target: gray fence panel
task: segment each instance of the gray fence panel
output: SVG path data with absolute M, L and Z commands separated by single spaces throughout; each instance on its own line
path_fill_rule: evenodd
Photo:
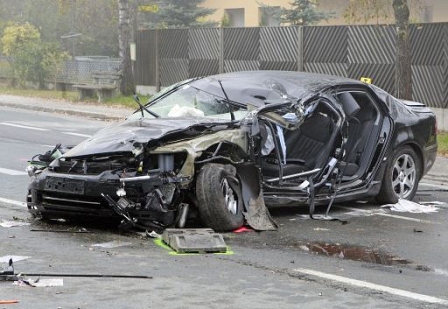
M 413 84 L 413 99 L 420 101 L 435 107 L 447 107 L 448 99 L 447 93 L 448 85 L 446 70 L 446 57 L 447 49 L 444 48 L 446 40 L 447 25 L 439 24 L 424 24 L 426 25 L 412 26 L 410 39 L 411 45 Z
M 347 27 L 340 27 L 304 27 L 303 32 L 303 51 L 304 71 L 344 76 L 348 76 L 347 71 L 347 59 L 348 37 L 348 31 Z
M 146 30 L 138 32 L 136 42 L 136 62 L 134 65 L 135 71 L 135 76 L 134 78 L 138 84 L 143 85 L 156 85 L 156 64 L 157 50 L 156 52 L 157 45 L 156 41 L 157 31 L 153 30 Z
M 188 37 L 188 29 L 165 29 L 160 31 L 159 51 L 160 59 L 160 82 L 161 86 L 168 86 L 176 82 L 189 78 Z
M 396 38 L 393 26 L 352 26 L 347 28 L 349 32 L 348 49 L 348 64 L 349 62 L 348 77 L 360 80 L 361 77 L 367 77 L 372 79 L 374 84 L 388 91 L 393 93 L 395 86 L 395 46 Z
M 299 40 L 299 27 L 264 27 L 260 29 L 260 70 L 283 70 L 296 71 L 298 68 L 298 60 L 300 43 Z
M 188 51 L 189 55 L 189 77 L 193 77 L 219 74 L 220 42 L 220 29 L 216 28 L 196 28 L 189 30 L 189 42 L 188 40 L 189 47 Z
M 356 79 L 363 77 L 372 78 L 374 84 L 392 93 L 395 92 L 396 35 L 394 26 L 308 26 L 302 27 L 219 28 L 181 29 L 160 30 L 158 59 L 152 59 L 154 53 L 154 31 L 143 31 L 139 43 L 146 46 L 137 46 L 138 55 L 137 62 L 137 84 L 145 84 L 156 85 L 156 76 L 153 68 L 159 67 L 161 85 L 165 86 L 189 77 L 217 74 L 220 70 L 226 72 L 248 70 L 300 70 L 344 76 Z M 413 76 L 413 96 L 414 100 L 423 102 L 433 107 L 448 107 L 448 23 L 424 24 L 411 27 L 412 68 Z M 80 75 L 84 72 L 78 67 Z
M 260 28 L 225 28 L 223 31 L 224 67 L 225 72 L 239 71 L 252 70 L 256 70 L 260 69 L 260 63 L 259 59 L 260 49 L 260 41 L 259 36 Z

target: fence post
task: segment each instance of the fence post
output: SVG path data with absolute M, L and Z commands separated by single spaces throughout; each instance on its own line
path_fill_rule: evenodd
M 303 26 L 299 26 L 297 29 L 298 33 L 298 43 L 297 41 L 298 46 L 296 47 L 298 47 L 297 52 L 298 50 L 297 57 L 297 70 L 299 71 L 303 71 L 304 69 L 304 49 L 303 45 L 304 39 L 304 35 Z
M 220 27 L 219 48 L 219 72 L 220 74 L 224 73 L 224 27 Z
M 159 45 L 159 37 L 160 33 L 159 29 L 156 29 L 155 42 L 155 74 L 156 88 L 156 92 L 159 92 L 161 88 L 160 77 L 160 68 L 159 64 L 160 60 Z

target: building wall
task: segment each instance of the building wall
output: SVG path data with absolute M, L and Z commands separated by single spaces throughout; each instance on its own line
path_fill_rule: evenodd
M 225 9 L 244 9 L 244 23 L 245 27 L 255 27 L 259 26 L 260 17 L 259 8 L 261 3 L 271 6 L 276 6 L 289 8 L 291 0 L 262 0 L 258 1 L 254 0 L 204 0 L 202 7 L 215 8 L 216 12 L 208 17 L 212 20 L 220 22 L 224 15 Z M 448 0 L 418 0 L 420 8 L 418 13 L 412 17 L 413 21 L 420 22 L 448 22 Z M 343 11 L 349 4 L 350 0 L 320 0 L 319 7 L 322 10 L 336 12 L 336 18 L 329 19 L 328 21 L 322 21 L 317 25 L 344 25 L 346 22 L 343 17 Z M 393 23 L 393 15 L 388 18 L 379 19 L 369 22 L 375 24 Z

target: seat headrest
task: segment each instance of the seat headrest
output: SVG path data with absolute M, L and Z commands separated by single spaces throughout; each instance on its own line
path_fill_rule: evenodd
M 338 98 L 341 103 L 342 107 L 347 118 L 353 118 L 360 109 L 361 109 L 359 105 L 353 97 L 349 92 L 345 92 L 338 94 Z

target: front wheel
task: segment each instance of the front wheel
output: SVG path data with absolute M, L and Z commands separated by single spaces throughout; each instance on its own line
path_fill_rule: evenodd
M 376 200 L 383 204 L 390 203 L 396 203 L 400 199 L 412 200 L 415 195 L 421 175 L 421 163 L 420 159 L 414 150 L 408 146 L 404 146 L 397 149 L 393 154 L 390 161 L 387 164 L 383 180 L 382 186 Z
M 216 231 L 230 231 L 240 227 L 244 224 L 243 205 L 240 181 L 237 176 L 235 167 L 228 165 L 210 163 L 203 166 L 198 176 L 196 184 L 196 193 L 198 201 L 198 210 L 203 223 Z

